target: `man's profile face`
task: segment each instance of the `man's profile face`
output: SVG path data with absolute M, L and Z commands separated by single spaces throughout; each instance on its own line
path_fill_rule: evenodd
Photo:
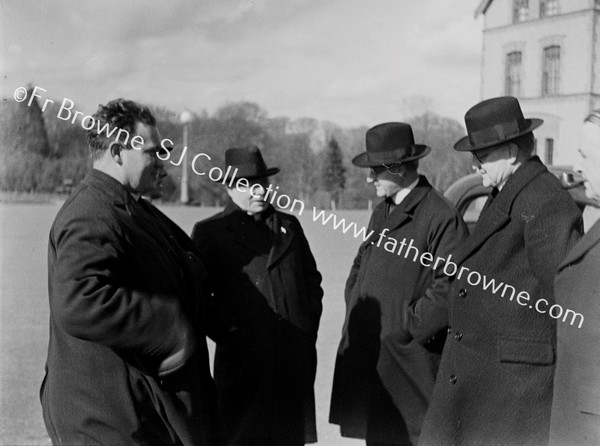
M 594 123 L 590 122 L 585 122 L 582 129 L 580 144 L 578 150 L 580 158 L 576 169 L 581 171 L 585 181 L 586 194 L 589 198 L 600 199 L 600 127 Z
M 233 201 L 241 210 L 253 215 L 264 211 L 269 206 L 265 199 L 266 190 L 269 184 L 268 178 L 257 178 L 255 179 L 247 179 L 250 184 L 250 187 L 237 186 L 240 184 L 236 181 L 233 188 L 227 188 L 227 192 Z
M 124 177 L 124 184 L 131 192 L 147 195 L 151 194 L 162 187 L 162 179 L 165 175 L 162 162 L 157 155 L 157 151 L 160 150 L 160 138 L 157 127 L 138 122 L 135 127 L 135 131 L 131 133 L 131 138 L 136 135 L 142 136 L 144 143 L 139 150 L 130 146 L 130 147 L 121 150 L 122 166 Z M 140 143 L 135 145 L 140 148 Z
M 163 179 L 168 176 L 168 174 L 161 163 L 160 167 L 153 177 L 154 181 L 154 187 L 152 191 L 148 194 L 149 198 L 154 199 L 160 199 L 163 195 Z
M 503 183 L 512 174 L 511 153 L 510 155 L 509 145 L 506 144 L 473 152 L 473 166 L 482 177 L 483 185 L 487 187 L 496 187 Z
M 399 174 L 394 174 L 384 167 L 382 168 L 378 166 L 370 169 L 370 172 L 367 178 L 367 183 L 373 183 L 378 197 L 385 198 L 393 196 L 402 188 L 398 183 L 401 177 Z

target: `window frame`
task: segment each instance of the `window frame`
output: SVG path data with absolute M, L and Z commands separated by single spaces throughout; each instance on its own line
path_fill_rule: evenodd
M 554 96 L 560 94 L 561 66 L 561 46 L 556 44 L 552 44 L 543 48 L 542 57 L 542 75 L 541 96 L 545 97 L 548 96 Z
M 522 81 L 522 72 L 523 52 L 520 50 L 514 50 L 505 54 L 505 95 L 508 96 L 520 97 L 522 93 L 521 91 Z M 510 60 L 515 58 L 518 54 L 518 63 L 515 64 L 516 60 Z
M 529 7 L 529 0 L 513 0 L 512 19 L 513 23 L 521 23 L 527 21 L 529 17 L 530 8 Z
M 540 18 L 545 18 L 555 16 L 559 14 L 559 0 L 540 0 L 540 8 L 539 10 L 540 14 Z

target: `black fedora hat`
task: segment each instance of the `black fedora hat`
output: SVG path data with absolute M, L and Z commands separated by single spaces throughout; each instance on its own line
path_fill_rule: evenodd
M 227 170 L 233 172 L 236 178 L 247 178 L 247 179 L 267 177 L 278 173 L 280 169 L 276 167 L 267 168 L 259 148 L 253 144 L 243 148 L 231 148 L 226 150 L 225 157 L 225 163 Z
M 414 143 L 414 138 L 411 126 L 404 123 L 392 122 L 377 125 L 368 130 L 366 134 L 366 152 L 358 155 L 352 160 L 353 164 L 359 167 L 373 167 L 383 165 L 399 164 L 415 160 L 425 156 L 431 151 L 431 148 L 425 145 Z
M 453 147 L 458 151 L 474 151 L 483 149 L 507 142 L 532 131 L 543 124 L 543 120 L 534 118 L 525 120 L 517 98 L 506 96 L 486 100 L 477 104 L 467 111 L 465 115 L 465 120 L 468 136 L 461 138 Z

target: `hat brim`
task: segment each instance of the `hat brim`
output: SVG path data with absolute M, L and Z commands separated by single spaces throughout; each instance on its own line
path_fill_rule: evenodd
M 416 152 L 413 156 L 399 159 L 390 154 L 386 157 L 386 152 L 365 152 L 358 155 L 352 159 L 352 164 L 358 167 L 373 167 L 380 166 L 383 164 L 401 164 L 416 160 L 428 155 L 431 151 L 431 147 L 421 144 L 415 144 L 414 147 Z
M 454 144 L 454 149 L 461 152 L 474 151 L 480 150 L 492 147 L 498 145 L 506 143 L 515 139 L 532 131 L 537 128 L 543 124 L 543 119 L 532 118 L 530 119 L 525 119 L 527 126 L 526 128 L 517 134 L 511 136 L 511 137 L 501 141 L 494 141 L 483 144 L 474 145 L 476 146 L 471 145 L 468 135 L 462 138 Z
M 240 176 L 240 178 L 252 179 L 263 178 L 271 176 L 276 174 L 280 172 L 280 168 L 276 167 L 271 167 L 273 168 L 267 168 L 267 170 L 263 173 L 259 175 L 245 176 Z
M 276 174 L 280 172 L 280 168 L 276 167 L 271 167 L 273 168 L 268 168 L 263 172 L 259 174 L 247 175 L 242 174 L 244 173 L 239 173 L 235 176 L 235 180 L 243 178 L 250 180 L 255 179 L 265 178 Z M 229 180 L 231 177 L 231 173 L 235 173 L 235 169 L 234 171 L 226 175 L 225 180 Z

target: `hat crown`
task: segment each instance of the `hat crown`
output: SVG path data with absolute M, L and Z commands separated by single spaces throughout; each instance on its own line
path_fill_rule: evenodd
M 510 122 L 515 122 L 521 128 L 526 128 L 526 123 L 520 105 L 517 99 L 513 97 L 500 97 L 486 100 L 470 108 L 465 115 L 465 124 L 469 133 L 492 127 L 496 125 L 502 124 Z
M 415 144 L 412 128 L 409 124 L 397 122 L 388 122 L 373 127 L 366 132 L 366 152 L 358 155 L 352 160 L 353 164 L 360 167 L 364 167 L 402 163 L 412 161 L 421 158 L 431 152 L 431 148 L 425 145 L 419 144 Z
M 470 108 L 465 115 L 465 123 L 468 135 L 457 142 L 454 146 L 455 150 L 462 151 L 473 151 L 491 147 L 512 141 L 522 135 L 529 133 L 542 124 L 543 120 L 535 118 L 528 119 L 524 117 L 518 100 L 510 96 L 504 96 L 483 101 Z
M 398 149 L 405 149 L 407 157 L 412 155 L 411 151 L 414 145 L 414 137 L 412 129 L 410 125 L 404 123 L 394 122 L 389 122 L 378 125 L 368 130 L 366 136 L 366 146 L 367 152 L 385 152 L 394 151 Z
M 232 171 L 237 170 L 236 176 L 239 177 L 251 178 L 256 177 L 264 177 L 279 172 L 279 168 L 267 168 L 267 167 L 260 150 L 256 145 L 250 145 L 243 148 L 229 148 L 225 153 L 225 166 L 231 166 Z

